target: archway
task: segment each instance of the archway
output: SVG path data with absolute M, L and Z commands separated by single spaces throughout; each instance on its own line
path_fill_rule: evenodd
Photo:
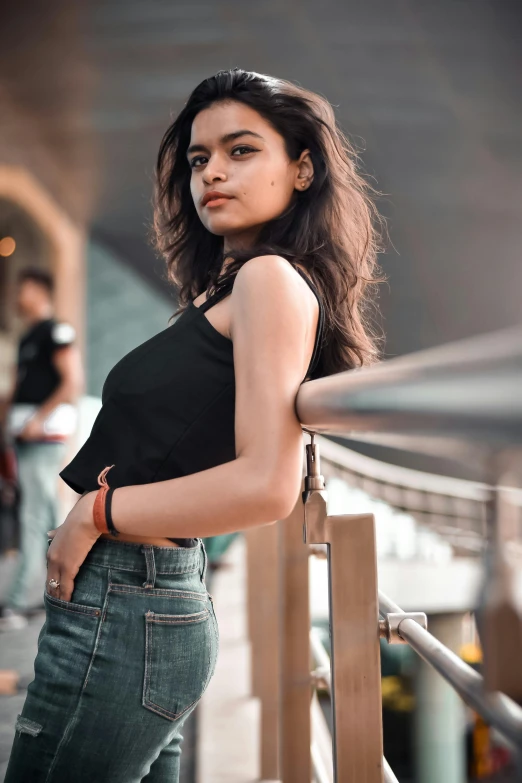
M 73 223 L 47 192 L 27 170 L 18 167 L 0 166 L 0 203 L 11 204 L 11 210 L 15 213 L 17 208 L 21 220 L 26 216 L 28 226 L 31 220 L 47 245 L 47 262 L 55 277 L 56 285 L 55 302 L 57 316 L 71 322 L 75 327 L 79 336 L 79 344 L 83 349 L 84 321 L 84 266 L 85 228 Z

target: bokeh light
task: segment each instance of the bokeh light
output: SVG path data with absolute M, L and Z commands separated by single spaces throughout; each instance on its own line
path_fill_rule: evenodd
M 0 256 L 4 257 L 8 257 L 12 255 L 16 248 L 16 243 L 13 237 L 7 236 L 0 239 Z

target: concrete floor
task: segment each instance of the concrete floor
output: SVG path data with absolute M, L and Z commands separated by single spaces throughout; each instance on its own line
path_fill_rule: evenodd
M 25 629 L 0 633 L 0 670 L 11 669 L 15 670 L 20 674 L 19 682 L 24 688 L 14 695 L 0 695 L 0 780 L 4 779 L 8 759 L 14 736 L 14 727 L 17 714 L 21 711 L 25 698 L 25 688 L 34 676 L 34 668 L 33 664 L 36 653 L 38 635 L 45 619 L 45 612 L 33 616 Z M 5 593 L 7 585 L 13 573 L 15 562 L 15 556 L 1 556 L 0 561 L 0 602 Z M 40 602 L 43 591 L 45 576 L 45 571 L 43 567 L 41 574 L 36 576 L 30 596 L 31 604 L 35 606 Z

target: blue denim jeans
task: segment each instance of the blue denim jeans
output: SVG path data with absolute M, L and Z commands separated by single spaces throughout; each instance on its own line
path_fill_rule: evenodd
M 181 727 L 203 694 L 215 670 L 219 644 L 219 634 L 211 597 L 205 586 L 207 557 L 202 539 L 192 548 L 144 545 L 99 538 L 89 553 L 77 575 L 70 602 L 45 594 L 46 618 L 38 639 L 38 650 L 34 665 L 35 675 L 16 723 L 15 736 L 4 783 L 165 783 L 179 782 Z

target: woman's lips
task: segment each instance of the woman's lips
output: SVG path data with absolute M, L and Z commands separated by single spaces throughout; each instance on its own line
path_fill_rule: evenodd
M 220 197 L 216 198 L 213 198 L 206 203 L 205 206 L 209 208 L 216 207 L 220 206 L 227 202 L 231 200 L 231 197 Z

